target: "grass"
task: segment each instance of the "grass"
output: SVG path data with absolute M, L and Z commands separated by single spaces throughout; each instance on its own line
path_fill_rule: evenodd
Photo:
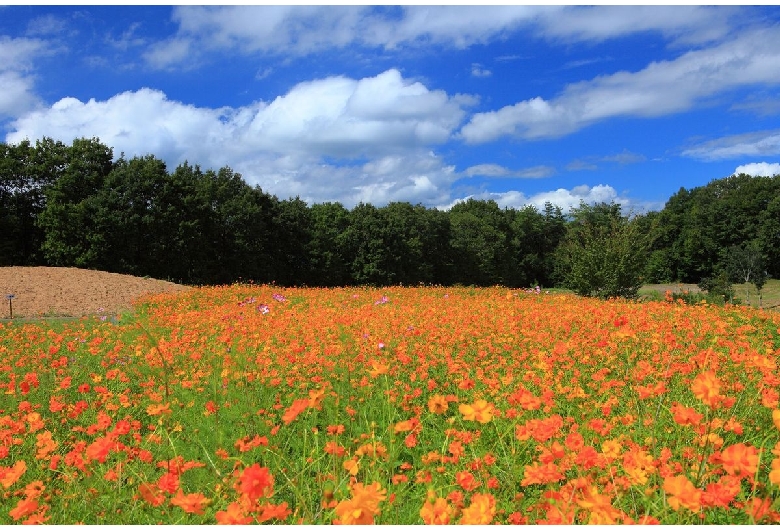
M 59 524 L 369 523 L 597 523 L 660 522 L 666 524 L 780 522 L 780 417 L 777 368 L 780 351 L 780 314 L 748 308 L 583 299 L 566 293 L 535 293 L 497 288 L 288 289 L 236 285 L 151 297 L 115 321 L 98 319 L 0 323 L 0 353 L 6 361 L 0 377 L 0 524 L 35 522 Z
M 664 298 L 664 291 L 668 290 L 674 293 L 682 293 L 686 291 L 698 292 L 698 288 L 692 288 L 686 285 L 667 285 L 649 284 L 642 287 L 639 292 L 640 297 L 646 300 L 653 300 L 658 301 Z M 760 307 L 764 309 L 777 310 L 780 306 L 780 280 L 775 279 L 771 279 L 766 282 L 761 291 L 761 300 Z M 742 283 L 740 284 L 733 284 L 734 294 L 739 304 L 759 308 L 759 301 L 758 292 L 754 284 L 748 283 Z

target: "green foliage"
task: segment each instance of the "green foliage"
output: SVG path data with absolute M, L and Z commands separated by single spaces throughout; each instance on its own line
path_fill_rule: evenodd
M 318 286 L 420 284 L 504 285 L 509 287 L 568 286 L 595 296 L 635 296 L 635 283 L 697 283 L 727 269 L 734 279 L 753 283 L 759 292 L 767 278 L 780 276 L 780 178 L 737 175 L 673 195 L 662 210 L 624 219 L 617 204 L 576 209 L 568 220 L 557 206 L 502 208 L 494 201 L 468 199 L 446 211 L 398 202 L 381 207 L 361 203 L 349 211 L 340 204 L 308 205 L 298 197 L 282 200 L 248 184 L 229 167 L 206 171 L 185 162 L 169 173 L 164 163 L 151 155 L 113 161 L 113 150 L 96 139 L 75 139 L 70 146 L 45 138 L 34 143 L 0 144 L 0 265 L 50 265 L 86 267 L 195 284 L 226 284 L 247 281 Z M 748 246 L 764 266 L 738 264 Z
M 725 258 L 726 268 L 732 279 L 746 284 L 753 283 L 756 287 L 760 294 L 761 289 L 765 283 L 767 278 L 766 267 L 766 261 L 761 250 L 759 240 L 753 240 L 749 242 L 741 245 L 733 245 L 727 250 Z M 749 293 L 746 287 L 745 292 L 746 301 L 750 302 Z
M 464 278 L 466 284 L 485 285 L 505 284 L 507 275 L 510 268 L 508 239 L 509 227 L 506 217 L 495 201 L 479 201 L 470 199 L 454 205 L 450 211 L 450 221 L 451 227 L 450 244 L 455 261 L 455 267 Z
M 98 139 L 89 139 L 84 138 L 74 140 L 71 146 L 65 150 L 64 166 L 53 184 L 46 188 L 46 206 L 37 219 L 39 227 L 44 231 L 45 235 L 42 245 L 43 254 L 49 263 L 60 266 L 75 266 L 85 268 L 94 268 L 99 266 L 100 257 L 105 248 L 105 233 L 99 229 L 99 208 L 94 198 L 103 186 L 106 178 L 112 168 L 112 149 L 100 143 Z
M 681 188 L 679 192 L 671 197 L 658 216 L 659 221 L 652 229 L 653 245 L 651 249 L 655 257 L 648 267 L 648 276 L 657 281 L 678 281 L 695 284 L 703 278 L 712 277 L 718 269 L 725 266 L 723 256 L 726 249 L 754 241 L 766 259 L 766 272 L 771 276 L 780 276 L 780 177 L 762 177 L 740 174 L 712 181 L 708 185 L 688 190 Z
M 712 298 L 707 300 L 711 301 L 714 299 L 720 302 L 725 302 L 734 303 L 734 290 L 730 276 L 726 270 L 719 270 L 714 276 L 705 278 L 700 281 L 698 285 L 700 289 L 707 292 Z
M 635 298 L 643 282 L 641 274 L 643 269 L 648 246 L 646 237 L 639 229 L 639 223 L 622 216 L 619 204 L 602 204 L 591 206 L 582 203 L 579 208 L 572 209 L 573 220 L 568 227 L 568 231 L 558 251 L 559 273 L 565 286 L 583 296 L 592 296 L 604 299 L 614 297 Z

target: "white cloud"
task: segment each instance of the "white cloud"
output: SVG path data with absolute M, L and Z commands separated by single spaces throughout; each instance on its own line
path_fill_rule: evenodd
M 461 130 L 461 137 L 468 143 L 476 144 L 491 141 L 503 136 L 513 136 L 525 139 L 556 138 L 572 133 L 604 119 L 628 116 L 650 118 L 686 111 L 707 98 L 720 93 L 746 86 L 780 83 L 780 50 L 773 43 L 780 39 L 780 28 L 775 27 L 746 33 L 729 42 L 710 48 L 690 51 L 671 61 L 654 62 L 639 72 L 620 72 L 569 85 L 558 97 L 548 101 L 538 97 L 527 100 L 493 111 L 475 114 Z
M 310 154 L 351 158 L 363 156 L 374 156 L 406 149 L 444 143 L 449 140 L 453 130 L 459 125 L 465 115 L 464 106 L 473 102 L 469 97 L 449 97 L 444 91 L 430 91 L 422 83 L 405 81 L 397 70 L 389 70 L 377 76 L 356 80 L 343 77 L 334 77 L 299 84 L 284 96 L 278 97 L 254 117 L 248 128 L 248 141 L 261 148 L 287 152 L 293 150 Z
M 645 161 L 646 157 L 643 155 L 631 152 L 625 150 L 615 155 L 604 156 L 600 160 L 607 162 L 616 163 L 622 165 L 637 163 Z
M 705 42 L 721 38 L 729 33 L 730 23 L 739 13 L 738 9 L 719 7 L 689 6 L 642 6 L 638 5 L 622 6 L 577 6 L 540 16 L 540 33 L 549 39 L 558 39 L 570 42 L 579 41 L 600 41 L 635 33 L 649 31 L 661 32 L 665 37 L 677 39 L 684 42 Z
M 12 118 L 30 109 L 35 108 L 39 101 L 34 91 L 34 83 L 32 77 L 23 75 L 17 72 L 4 72 L 0 71 L 0 121 L 4 118 Z
M 646 157 L 640 154 L 634 153 L 624 149 L 623 151 L 615 155 L 599 156 L 590 156 L 574 160 L 567 164 L 566 169 L 570 171 L 593 170 L 599 169 L 597 163 L 602 162 L 624 165 L 637 163 L 645 161 Z
M 274 6 L 180 6 L 175 8 L 173 18 L 179 25 L 177 34 L 166 40 L 152 45 L 145 56 L 152 67 L 163 68 L 197 63 L 201 55 L 210 51 L 227 50 L 247 54 L 259 52 L 293 55 L 303 55 L 329 49 L 342 47 L 354 41 L 362 25 L 365 8 L 346 6 L 335 7 L 331 6 L 278 5 Z
M 614 202 L 622 205 L 625 213 L 628 213 L 629 209 L 636 206 L 631 200 L 620 196 L 612 186 L 599 184 L 595 186 L 582 185 L 569 189 L 560 188 L 555 190 L 542 192 L 529 196 L 519 191 L 514 190 L 505 192 L 484 192 L 453 201 L 440 208 L 449 210 L 453 205 L 471 198 L 485 200 L 494 200 L 500 207 L 519 209 L 531 205 L 542 211 L 547 202 L 562 208 L 564 214 L 568 213 L 571 208 L 579 206 L 582 201 L 590 205 L 603 202 L 607 203 Z
M 39 99 L 34 90 L 35 79 L 32 65 L 35 58 L 47 52 L 47 47 L 43 41 L 36 39 L 18 38 L 14 39 L 3 35 L 0 39 L 0 119 L 17 117 L 39 105 Z
M 170 163 L 178 163 L 188 158 L 193 161 L 200 145 L 205 154 L 227 141 L 226 127 L 220 120 L 225 111 L 198 108 L 167 100 L 163 92 L 147 89 L 142 89 L 136 92 L 125 92 L 102 102 L 92 99 L 85 103 L 73 98 L 64 98 L 47 108 L 28 113 L 11 124 L 12 132 L 7 135 L 6 142 L 17 143 L 26 138 L 33 140 L 46 136 L 61 140 L 69 144 L 76 137 L 99 137 L 103 143 L 114 148 L 117 155 L 123 151 L 130 156 L 154 154 Z
M 489 77 L 493 74 L 490 70 L 483 68 L 481 64 L 477 63 L 473 63 L 471 67 L 471 76 L 481 78 Z
M 745 174 L 753 176 L 758 176 L 771 177 L 776 175 L 780 175 L 780 163 L 755 162 L 738 166 L 734 171 L 734 174 Z
M 146 57 L 151 65 L 158 68 L 192 65 L 204 53 L 217 50 L 229 50 L 247 54 L 259 52 L 300 56 L 355 45 L 391 49 L 403 46 L 428 46 L 433 44 L 461 49 L 477 44 L 485 44 L 522 30 L 548 40 L 583 41 L 601 41 L 643 31 L 656 31 L 667 37 L 692 42 L 705 42 L 727 34 L 738 9 L 691 6 L 607 6 L 581 7 L 516 5 L 512 6 L 368 6 L 278 5 L 274 6 L 179 6 L 174 10 L 173 21 L 178 24 L 177 34 L 151 46 Z
M 308 201 L 338 200 L 348 205 L 363 201 L 377 204 L 392 200 L 433 203 L 447 200 L 450 184 L 460 176 L 429 148 L 447 141 L 464 116 L 463 107 L 474 100 L 427 89 L 422 83 L 405 80 L 397 70 L 389 70 L 377 76 L 356 80 L 339 76 L 302 83 L 269 103 L 259 102 L 240 108 L 200 108 L 167 99 L 165 93 L 147 88 L 119 94 L 105 101 L 64 98 L 50 107 L 26 114 L 12 123 L 6 141 L 10 143 L 47 136 L 69 143 L 76 137 L 94 137 L 128 157 L 152 154 L 166 161 L 170 169 L 186 160 L 210 169 L 230 165 L 252 185 L 257 184 L 283 198 L 298 195 Z
M 701 143 L 688 148 L 681 152 L 683 156 L 709 161 L 748 156 L 771 156 L 780 154 L 780 130 L 769 130 L 737 135 L 728 136 Z
M 511 170 L 497 164 L 479 164 L 465 169 L 463 174 L 468 177 L 479 176 L 488 177 L 511 178 L 543 178 L 551 176 L 555 173 L 555 169 L 551 167 L 542 165 L 518 170 Z
M 191 51 L 192 45 L 191 39 L 187 38 L 179 38 L 157 43 L 156 43 L 149 48 L 143 55 L 143 57 L 151 67 L 163 69 L 175 64 L 180 64 L 186 68 L 197 66 L 199 62 L 195 61 L 194 52 Z
M 33 18 L 28 24 L 27 29 L 27 35 L 40 35 L 44 36 L 55 35 L 60 35 L 66 30 L 68 26 L 65 20 L 50 14 L 49 14 Z

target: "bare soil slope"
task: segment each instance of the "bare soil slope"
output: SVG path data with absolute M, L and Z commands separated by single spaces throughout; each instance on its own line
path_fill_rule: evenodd
M 51 267 L 0 267 L 0 318 L 10 317 L 7 295 L 14 294 L 12 301 L 14 317 L 66 316 L 77 317 L 94 314 L 113 315 L 131 308 L 132 301 L 143 295 L 186 290 L 188 287 L 165 281 L 84 269 Z

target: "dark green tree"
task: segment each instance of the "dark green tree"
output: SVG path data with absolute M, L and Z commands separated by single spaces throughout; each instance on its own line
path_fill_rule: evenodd
M 504 284 L 512 268 L 510 247 L 508 243 L 510 238 L 510 229 L 507 217 L 494 200 L 486 201 L 469 199 L 452 207 L 449 213 L 450 221 L 450 243 L 453 254 L 457 282 L 482 286 Z
M 350 270 L 351 281 L 356 284 L 381 286 L 390 285 L 391 281 L 387 273 L 386 261 L 388 257 L 388 250 L 385 243 L 385 224 L 381 212 L 374 205 L 359 203 L 349 213 L 349 222 L 347 228 L 341 235 L 339 243 L 348 258 Z
M 565 286 L 583 296 L 593 296 L 605 299 L 613 297 L 635 298 L 643 283 L 642 275 L 648 248 L 647 238 L 636 221 L 622 215 L 620 205 L 603 203 L 592 206 L 582 203 L 571 211 L 572 220 L 567 227 L 567 233 L 558 250 L 559 273 Z
M 309 209 L 304 201 L 299 198 L 300 197 L 279 201 L 275 204 L 272 228 L 274 235 L 274 242 L 269 251 L 269 256 L 274 259 L 275 268 L 274 277 L 275 281 L 283 285 L 292 285 L 301 284 L 311 277 L 311 266 L 308 254 L 311 240 L 312 222 Z
M 510 235 L 511 266 L 507 279 L 507 285 L 518 287 L 531 287 L 537 285 L 552 285 L 552 276 L 551 272 L 554 267 L 553 254 L 565 232 L 565 220 L 560 208 L 546 202 L 544 213 L 540 212 L 535 206 L 530 205 L 518 210 L 509 209 L 505 211 L 510 224 Z
M 41 249 L 44 239 L 44 232 L 38 224 L 38 218 L 46 204 L 46 190 L 57 180 L 65 165 L 67 146 L 44 137 L 33 146 L 28 139 L 14 145 L 0 143 L 0 265 L 44 265 L 45 261 Z
M 46 188 L 46 206 L 38 217 L 38 226 L 44 231 L 43 253 L 48 263 L 59 266 L 73 266 L 93 269 L 98 264 L 105 245 L 105 234 L 99 229 L 94 198 L 103 186 L 105 179 L 112 169 L 113 150 L 103 144 L 96 138 L 88 139 L 75 139 L 65 154 L 65 165 L 57 179 L 52 185 Z
M 90 201 L 94 208 L 96 229 L 102 234 L 103 247 L 94 264 L 98 268 L 105 271 L 136 275 L 157 276 L 165 272 L 159 269 L 166 259 L 159 251 L 157 239 L 165 228 L 161 225 L 159 213 L 161 189 L 168 178 L 165 163 L 150 155 L 145 157 L 135 157 L 128 161 L 123 156 L 117 161 L 101 187 Z
M 310 269 L 307 281 L 308 285 L 332 287 L 345 286 L 351 283 L 349 266 L 346 253 L 342 247 L 343 239 L 341 235 L 346 231 L 349 221 L 349 211 L 339 203 L 326 203 L 314 204 L 310 207 L 311 227 L 311 235 L 306 253 L 308 256 Z

